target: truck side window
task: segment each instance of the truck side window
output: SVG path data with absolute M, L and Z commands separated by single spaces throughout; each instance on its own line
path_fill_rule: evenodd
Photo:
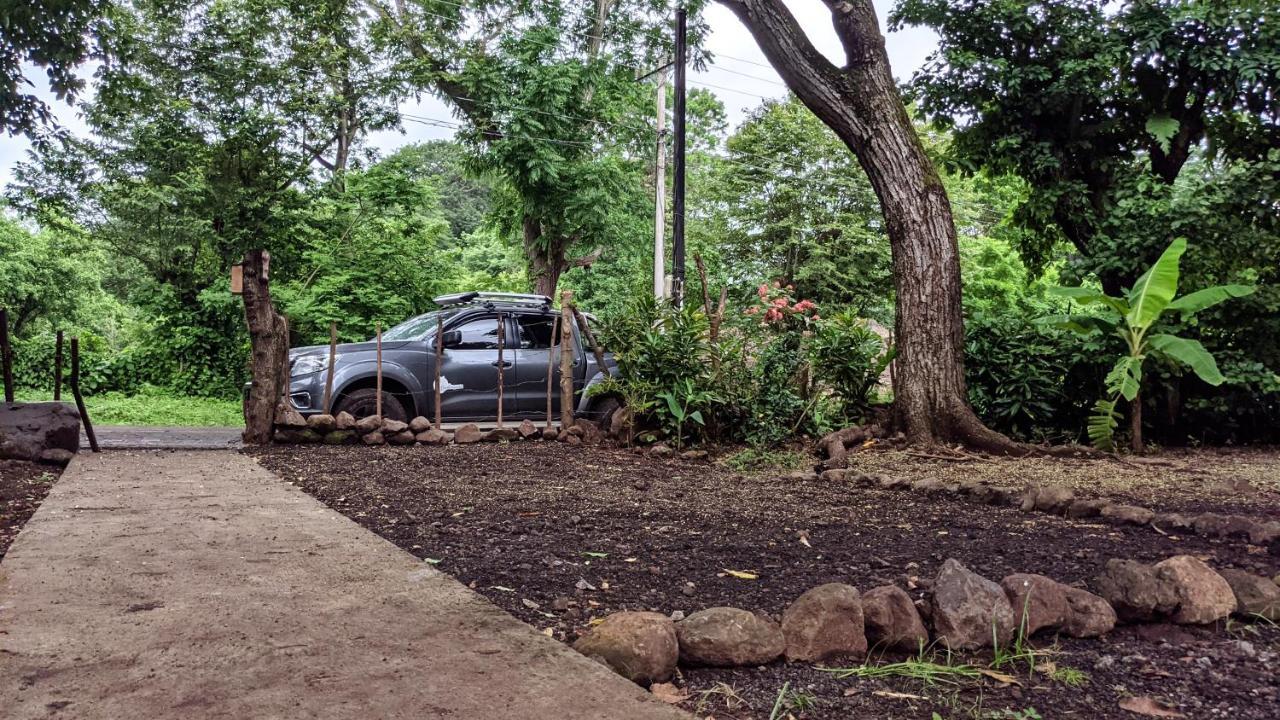
M 469 350 L 496 350 L 498 346 L 498 319 L 493 316 L 474 319 L 452 329 L 461 333 L 461 341 L 454 349 Z
M 544 316 L 534 315 L 521 315 L 517 316 L 520 327 L 521 349 L 546 349 L 552 347 L 552 340 L 554 316 L 548 315 Z

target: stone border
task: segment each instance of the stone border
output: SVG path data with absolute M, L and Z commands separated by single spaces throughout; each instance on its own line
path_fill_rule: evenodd
M 572 647 L 643 686 L 668 683 L 679 666 L 754 667 L 777 661 L 816 663 L 838 657 L 866 658 L 869 646 L 911 653 L 936 644 L 948 651 L 969 651 L 1009 644 L 1045 631 L 1076 638 L 1096 638 L 1111 632 L 1117 624 L 1160 622 L 1205 626 L 1234 616 L 1280 621 L 1280 575 L 1273 580 L 1236 570 L 1217 571 L 1193 556 L 1179 554 L 1152 565 L 1112 558 L 1092 584 L 1098 594 L 1039 575 L 1022 573 L 1008 575 L 998 584 L 971 571 L 954 559 L 946 559 L 923 600 L 915 601 L 897 585 L 877 587 L 862 593 L 848 584 L 832 583 L 817 586 L 800 595 L 782 614 L 780 623 L 766 616 L 731 607 L 716 607 L 670 617 L 652 612 L 624 611 L 607 616 L 574 643 Z
M 485 442 L 501 442 L 543 440 L 557 440 L 571 445 L 598 444 L 604 440 L 604 435 L 597 424 L 585 419 L 579 419 L 565 431 L 550 427 L 539 428 L 531 420 L 483 431 L 475 424 L 463 425 L 452 431 L 437 430 L 428 418 L 418 416 L 407 422 L 373 416 L 357 419 L 344 411 L 335 416 L 326 414 L 314 415 L 303 419 L 299 414 L 276 425 L 272 441 L 279 444 L 318 444 L 335 445 L 362 444 L 368 446 L 396 446 L 466 444 Z
M 1114 525 L 1149 526 L 1158 531 L 1170 530 L 1226 539 L 1239 539 L 1251 544 L 1269 547 L 1271 554 L 1280 555 L 1280 522 L 1258 517 L 1207 512 L 1196 515 L 1157 512 L 1145 507 L 1113 502 L 1104 498 L 1096 499 L 1077 498 L 1072 489 L 1058 485 L 1030 485 L 1022 490 L 998 487 L 979 480 L 947 482 L 931 478 L 911 480 L 878 474 L 856 473 L 842 468 L 823 471 L 818 479 L 830 482 L 850 482 L 858 486 L 890 490 L 910 490 L 934 496 L 954 496 L 982 505 L 1017 507 L 1024 512 L 1040 512 L 1070 519 L 1100 518 Z

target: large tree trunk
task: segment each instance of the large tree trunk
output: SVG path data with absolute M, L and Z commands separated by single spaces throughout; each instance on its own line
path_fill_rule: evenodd
M 717 0 L 732 10 L 750 31 L 771 63 L 800 100 L 837 134 L 859 160 L 879 198 L 890 241 L 896 287 L 896 323 L 897 353 L 894 380 L 894 423 L 912 442 L 923 444 L 957 441 L 993 450 L 1021 451 L 1017 444 L 983 426 L 968 406 L 963 371 L 963 335 L 959 257 L 955 229 L 947 194 L 914 129 L 895 84 L 871 0 L 826 0 L 846 56 L 846 66 L 837 68 L 814 47 L 782 0 Z
M 554 297 L 560 276 L 567 267 L 564 244 L 556 239 L 544 237 L 540 220 L 531 216 L 525 216 L 523 220 L 523 245 L 535 293 L 549 297 Z

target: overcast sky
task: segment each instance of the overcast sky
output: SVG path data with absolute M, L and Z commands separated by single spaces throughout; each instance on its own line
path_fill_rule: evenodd
M 735 127 L 751 109 L 763 101 L 762 97 L 781 97 L 787 93 L 777 74 L 771 69 L 749 33 L 728 10 L 713 2 L 705 15 L 711 31 L 706 48 L 716 57 L 715 64 L 704 72 L 690 73 L 690 85 L 711 90 L 725 103 L 731 127 Z M 892 67 L 899 80 L 905 80 L 922 65 L 926 57 L 936 47 L 936 37 L 929 30 L 910 29 L 887 35 L 887 45 Z M 842 62 L 839 43 L 833 31 L 827 9 L 819 0 L 785 0 L 815 45 L 836 63 Z M 452 129 L 405 121 L 403 130 L 390 130 L 373 133 L 370 143 L 384 153 L 406 144 L 451 135 Z M 10 181 L 14 164 L 26 157 L 28 144 L 24 138 L 0 135 L 0 187 Z M 416 116 L 448 121 L 453 117 L 447 105 L 432 97 L 426 97 L 419 101 L 408 101 L 401 110 Z M 74 109 L 42 93 L 62 124 L 76 134 L 87 130 Z M 876 3 L 883 29 L 890 3 L 882 0 Z M 40 81 L 43 75 L 35 72 L 33 79 Z

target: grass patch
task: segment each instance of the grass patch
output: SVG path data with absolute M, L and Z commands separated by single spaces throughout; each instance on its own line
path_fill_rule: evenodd
M 243 426 L 241 402 L 234 400 L 174 396 L 156 392 L 149 392 L 141 395 L 127 395 L 120 393 L 107 393 L 85 397 L 85 401 L 90 418 L 96 425 L 189 426 Z M 50 392 L 19 392 L 16 400 L 32 402 L 53 400 Z M 63 391 L 63 401 L 74 402 L 69 391 Z
M 921 681 L 924 685 L 947 684 L 956 684 L 980 678 L 982 674 L 978 668 L 966 664 L 938 663 L 920 657 L 912 660 L 881 665 L 864 665 L 847 668 L 832 668 L 824 670 L 833 674 L 838 679 L 858 678 L 863 679 L 894 678 L 905 678 Z

